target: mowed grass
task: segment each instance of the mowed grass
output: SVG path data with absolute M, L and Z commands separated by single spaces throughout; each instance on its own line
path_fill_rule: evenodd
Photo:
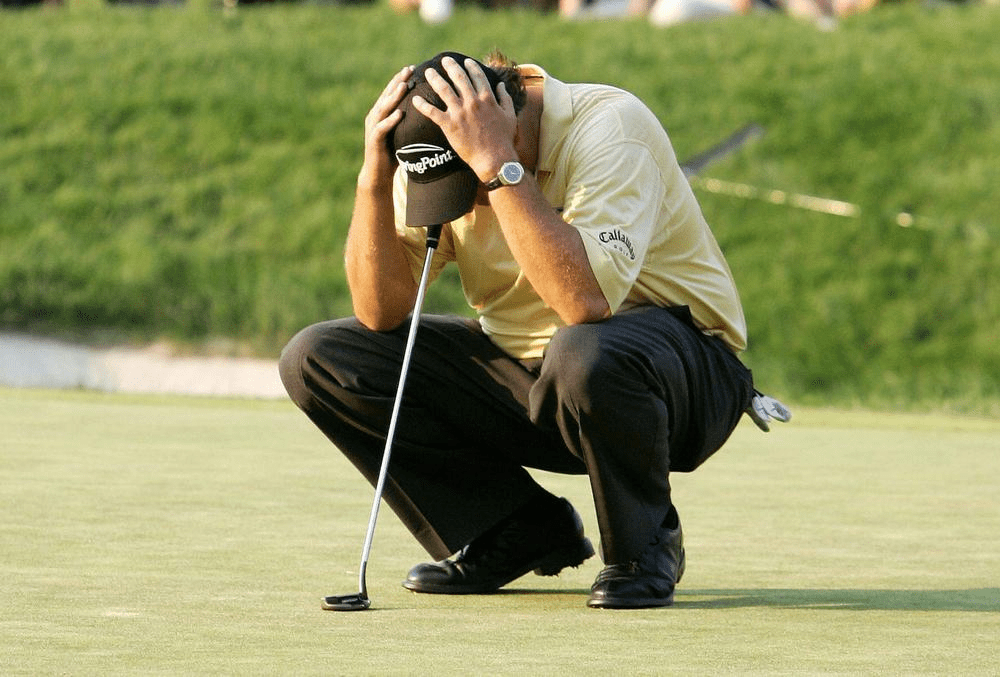
M 320 597 L 357 591 L 357 568 L 372 490 L 289 402 L 133 397 L 76 392 L 0 390 L 0 511 L 0 595 L 0 673 L 7 675 L 74 674 L 803 674 L 995 674 L 1000 623 L 1000 421 L 797 409 L 794 421 L 765 435 L 745 422 L 725 449 L 694 474 L 674 476 L 675 493 L 685 528 L 689 565 L 674 608 L 629 612 L 587 610 L 586 593 L 601 564 L 596 558 L 556 578 L 525 577 L 499 595 L 466 597 L 417 596 L 399 587 L 407 569 L 425 556 L 388 509 L 381 514 L 367 577 L 374 609 L 361 613 L 323 612 Z M 574 501 L 596 541 L 595 517 L 585 478 L 542 475 L 543 484 Z
M 537 63 L 565 82 L 607 82 L 638 94 L 663 123 L 682 162 L 752 121 L 767 133 L 709 167 L 703 177 L 848 201 L 860 207 L 860 217 L 846 218 L 697 190 L 698 198 L 738 282 L 749 328 L 748 363 L 763 388 L 811 404 L 1000 414 L 1000 285 L 985 283 L 1000 276 L 1000 77 L 1000 8 L 984 2 L 890 1 L 827 32 L 773 11 L 657 30 L 645 21 L 563 21 L 555 14 L 520 9 L 487 11 L 464 2 L 445 25 L 427 26 L 414 14 L 396 15 L 385 0 L 350 6 L 321 2 L 272 3 L 222 12 L 219 0 L 190 0 L 182 6 L 123 7 L 96 0 L 66 0 L 63 7 L 0 14 L 0 327 L 103 343 L 173 341 L 195 350 L 229 348 L 272 358 L 294 333 L 311 322 L 352 313 L 341 259 L 363 148 L 363 118 L 393 72 L 448 48 L 480 56 L 497 46 L 521 63 Z M 427 310 L 469 313 L 454 268 L 428 290 Z M 897 225 L 902 210 L 914 215 L 910 228 Z

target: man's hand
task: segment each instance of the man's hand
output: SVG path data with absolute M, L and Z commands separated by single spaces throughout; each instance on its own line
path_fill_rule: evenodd
M 365 118 L 365 148 L 364 163 L 358 181 L 366 181 L 373 185 L 383 185 L 391 181 L 398 162 L 389 149 L 389 135 L 402 118 L 402 113 L 397 107 L 407 92 L 406 83 L 413 72 L 413 66 L 407 66 L 402 69 L 390 80 Z
M 428 69 L 425 74 L 427 82 L 441 98 L 447 108 L 442 111 L 417 95 L 412 102 L 416 109 L 440 127 L 454 150 L 472 169 L 483 182 L 493 179 L 503 162 L 517 159 L 515 144 L 518 125 L 513 103 L 503 83 L 498 84 L 496 94 L 492 92 L 486 76 L 475 60 L 467 59 L 463 67 L 450 57 L 446 57 L 440 62 L 453 82 L 454 88 L 434 69 Z
M 353 214 L 345 248 L 345 267 L 355 314 L 361 322 L 371 329 L 379 331 L 393 329 L 403 322 L 413 305 L 416 288 L 404 251 L 396 235 L 391 185 L 398 162 L 390 150 L 389 135 L 402 118 L 402 112 L 397 108 L 407 92 L 406 82 L 413 73 L 413 66 L 407 66 L 398 72 L 386 86 L 365 119 L 365 159 L 358 178 Z

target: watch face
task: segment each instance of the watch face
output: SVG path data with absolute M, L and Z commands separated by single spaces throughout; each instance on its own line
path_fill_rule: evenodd
M 523 169 L 518 163 L 506 163 L 502 168 L 501 172 L 504 180 L 509 184 L 518 183 L 521 179 L 523 175 Z

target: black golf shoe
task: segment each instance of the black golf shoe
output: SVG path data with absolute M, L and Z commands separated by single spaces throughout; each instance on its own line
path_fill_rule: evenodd
M 520 511 L 470 543 L 452 560 L 419 564 L 412 569 L 403 583 L 404 587 L 416 592 L 443 594 L 475 594 L 490 593 L 531 571 L 539 575 L 555 575 L 567 567 L 576 567 L 595 553 L 589 538 L 585 538 L 582 522 L 579 515 L 567 500 L 552 498 L 552 508 L 541 514 L 528 510 Z
M 682 530 L 678 520 L 673 528 L 661 527 L 656 539 L 637 559 L 624 564 L 607 565 L 599 574 L 592 587 L 588 607 L 622 609 L 672 606 L 674 599 L 674 589 L 684 573 L 685 559 Z M 671 518 L 677 514 L 672 511 Z

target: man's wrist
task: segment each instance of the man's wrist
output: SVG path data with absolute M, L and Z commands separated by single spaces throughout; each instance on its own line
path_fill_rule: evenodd
M 507 186 L 512 186 L 520 184 L 524 178 L 526 172 L 523 166 L 518 160 L 504 162 L 493 177 L 484 182 L 485 187 L 487 191 L 492 191 Z
M 358 191 L 373 192 L 381 191 L 392 187 L 394 177 L 394 173 L 386 173 L 367 171 L 363 168 L 358 174 L 357 183 L 357 187 Z
M 477 176 L 482 183 L 486 183 L 495 178 L 505 163 L 510 162 L 515 162 L 520 160 L 519 156 L 514 147 L 509 147 L 505 144 L 501 144 L 499 147 L 491 149 L 478 158 L 475 164 L 469 163 Z
M 494 161 L 487 165 L 488 169 L 484 172 L 477 172 L 477 176 L 482 183 L 487 183 L 496 177 L 503 165 L 507 162 L 516 160 L 516 156 L 511 158 L 502 159 L 498 161 Z

